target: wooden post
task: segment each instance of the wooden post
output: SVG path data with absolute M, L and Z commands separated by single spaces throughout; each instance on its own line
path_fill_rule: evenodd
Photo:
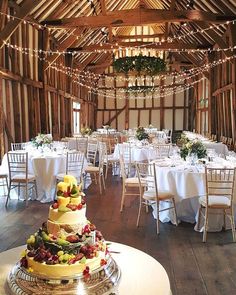
M 125 129 L 129 129 L 129 96 L 128 92 L 125 92 Z M 125 87 L 128 88 L 128 79 L 126 79 L 125 82 Z M 128 78 L 127 74 L 126 77 L 127 78 Z
M 160 129 L 162 130 L 164 127 L 164 97 L 165 89 L 162 88 L 160 91 Z M 160 86 L 163 86 L 164 85 L 164 81 L 162 78 L 160 81 Z
M 174 89 L 173 94 L 173 105 L 172 103 L 173 107 L 173 111 L 172 109 L 173 115 L 172 126 L 172 130 L 174 131 L 176 127 L 176 121 L 175 123 L 176 117 L 176 107 L 175 109 L 176 103 L 176 94 Z M 174 85 L 176 81 L 176 80 L 175 76 L 173 79 Z
M 232 118 L 231 120 L 232 124 L 232 137 L 235 144 L 236 142 L 236 102 L 236 62 L 235 57 L 232 64 L 232 82 L 233 86 L 232 93 L 231 110 L 231 114 Z M 236 24 L 234 23 L 235 24 L 230 24 L 230 40 L 231 46 L 235 46 L 236 44 Z M 234 54 L 235 54 L 236 50 L 234 50 Z
M 48 107 L 49 109 L 48 102 L 48 92 L 46 89 L 47 80 L 46 79 L 46 72 L 44 72 L 45 63 L 42 59 L 42 61 L 39 60 L 38 67 L 38 75 L 39 79 L 43 84 L 43 88 L 39 90 L 39 98 L 40 112 L 41 132 L 44 133 L 49 133 L 49 116 Z M 44 31 L 39 31 L 39 48 L 43 50 L 47 50 L 49 46 L 49 39 L 48 30 L 42 30 Z M 43 57 L 43 55 L 40 56 Z
M 3 103 L 3 99 L 2 80 L 2 76 L 0 73 L 0 158 L 1 160 L 5 152 L 4 137 L 4 116 Z

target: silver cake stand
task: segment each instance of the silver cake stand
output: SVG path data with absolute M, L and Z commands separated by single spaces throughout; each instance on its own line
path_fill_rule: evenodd
M 121 276 L 121 271 L 114 259 L 109 255 L 107 258 L 107 264 L 95 271 L 91 272 L 89 278 L 85 278 L 83 275 L 77 276 L 64 277 L 59 279 L 54 278 L 52 279 L 29 272 L 18 263 L 13 267 L 7 279 L 7 292 L 12 295 L 31 295 L 35 294 L 56 295 L 112 295 L 118 294 L 118 287 Z

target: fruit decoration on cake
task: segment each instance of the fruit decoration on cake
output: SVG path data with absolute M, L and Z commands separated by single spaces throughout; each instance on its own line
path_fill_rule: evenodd
M 63 182 L 57 183 L 57 201 L 50 206 L 48 219 L 37 232 L 29 237 L 27 241 L 27 247 L 21 260 L 21 266 L 29 271 L 42 276 L 53 278 L 60 278 L 82 274 L 87 279 L 91 271 L 93 271 L 106 265 L 107 257 L 108 253 L 104 239 L 100 231 L 97 230 L 95 225 L 89 222 L 86 217 L 86 210 L 85 195 L 82 191 L 82 185 L 77 185 L 76 179 L 72 176 L 66 175 Z

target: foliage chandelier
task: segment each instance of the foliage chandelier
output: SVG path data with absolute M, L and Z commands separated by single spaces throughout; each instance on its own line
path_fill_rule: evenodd
M 164 60 L 159 57 L 144 56 L 140 54 L 140 55 L 136 56 L 124 57 L 114 60 L 113 65 L 115 71 L 119 73 L 123 73 L 127 74 L 129 72 L 134 71 L 138 73 L 140 76 L 140 74 L 153 76 L 157 74 L 166 70 L 166 64 Z

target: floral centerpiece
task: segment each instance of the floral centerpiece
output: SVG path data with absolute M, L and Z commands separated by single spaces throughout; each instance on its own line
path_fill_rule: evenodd
M 53 139 L 51 134 L 43 134 L 39 133 L 36 137 L 32 139 L 32 143 L 38 148 L 39 147 L 41 147 L 45 145 L 50 144 L 52 143 Z
M 138 129 L 136 131 L 136 138 L 141 141 L 142 140 L 147 139 L 148 141 L 149 137 L 148 133 L 146 133 L 144 127 L 138 127 Z
M 89 135 L 93 134 L 92 133 L 92 129 L 88 127 L 84 127 L 82 128 L 81 128 L 80 132 L 82 136 Z
M 180 142 L 182 145 L 182 146 L 180 150 L 180 155 L 185 161 L 186 159 L 186 157 L 192 155 L 196 155 L 198 159 L 204 158 L 207 156 L 207 152 L 205 147 L 201 141 L 197 139 L 191 140 L 190 140 L 184 135 L 182 135 L 180 141 Z

